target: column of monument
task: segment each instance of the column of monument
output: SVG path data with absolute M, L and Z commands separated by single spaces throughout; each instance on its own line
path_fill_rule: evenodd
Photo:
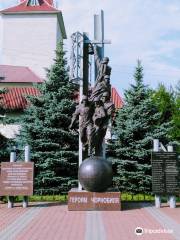
M 155 194 L 155 206 L 156 208 L 160 208 L 161 206 L 161 196 L 157 194 Z M 159 152 L 159 140 L 158 139 L 154 139 L 153 142 L 153 151 L 155 152 Z
M 89 41 L 87 34 L 83 33 L 83 82 L 80 90 L 83 94 L 77 107 L 73 115 L 72 120 L 70 125 L 70 129 L 74 129 L 76 125 L 76 122 L 79 118 L 79 137 L 82 144 L 82 161 L 79 167 L 78 175 L 78 179 L 81 185 L 82 189 L 72 189 L 68 195 L 68 210 L 97 210 L 95 209 L 103 210 L 120 210 L 120 193 L 114 190 L 110 190 L 109 187 L 111 187 L 113 174 L 111 163 L 103 156 L 103 143 L 110 120 L 114 112 L 114 105 L 111 100 L 111 86 L 110 82 L 111 68 L 109 65 L 109 57 L 102 57 L 100 53 L 98 44 L 102 44 L 102 50 L 105 42 L 102 35 L 101 39 L 96 39 L 93 41 Z M 89 55 L 93 53 L 97 71 L 95 74 L 96 77 L 94 86 L 88 89 L 89 76 L 88 78 L 89 56 Z
M 10 157 L 10 161 L 11 163 L 16 161 L 16 148 L 15 146 L 12 152 L 11 150 Z M 8 208 L 13 208 L 14 204 L 14 196 L 8 196 Z
M 83 100 L 83 96 L 87 96 L 88 94 L 89 73 L 89 53 L 88 44 L 86 44 L 87 39 L 88 41 L 88 37 L 87 33 L 83 33 L 83 62 L 81 68 L 83 78 L 79 80 L 79 102 L 81 103 Z M 81 134 L 79 134 L 79 167 L 82 163 L 83 159 L 85 159 L 87 156 L 87 150 L 85 150 L 83 149 L 83 145 L 81 137 Z M 81 114 L 79 114 L 79 122 L 82 123 L 83 121 Z M 78 182 L 78 189 L 81 190 L 82 190 L 82 187 L 80 182 Z M 81 132 L 81 127 L 79 123 L 79 132 Z
M 170 208 L 176 208 L 176 196 L 175 195 L 171 195 L 167 197 L 169 197 L 169 204 Z M 172 145 L 168 145 L 167 149 L 168 151 L 169 152 L 173 152 L 173 146 Z
M 103 59 L 104 57 L 104 41 L 105 43 L 104 34 L 104 13 L 102 9 L 100 15 L 94 15 L 94 39 L 98 42 L 100 43 L 96 44 L 97 50 L 97 52 L 100 58 Z M 106 147 L 105 140 L 104 138 L 102 145 L 102 155 L 105 159 L 106 155 Z M 98 71 L 97 66 L 95 61 L 94 68 L 94 76 L 95 82 L 97 77 Z
M 27 145 L 25 147 L 25 162 L 30 162 L 30 147 L 31 146 Z M 28 196 L 23 196 L 23 206 L 24 208 L 28 207 Z

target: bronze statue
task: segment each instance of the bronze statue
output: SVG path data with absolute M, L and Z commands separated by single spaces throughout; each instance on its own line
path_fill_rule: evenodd
M 97 84 L 102 81 L 102 80 L 105 75 L 109 75 L 110 77 L 111 71 L 111 67 L 107 64 L 109 63 L 109 59 L 108 57 L 104 57 L 102 60 L 99 58 L 96 46 L 94 48 L 94 55 L 95 61 L 98 71 L 97 77 L 96 80 L 96 84 Z
M 111 164 L 104 158 L 103 149 L 103 142 L 109 123 L 109 121 L 114 112 L 114 104 L 110 101 L 111 95 L 111 86 L 110 81 L 111 67 L 108 66 L 109 60 L 107 57 L 100 60 L 95 47 L 94 52 L 95 60 L 98 72 L 96 80 L 95 85 L 89 98 L 89 100 L 87 96 L 83 96 L 81 103 L 77 107 L 71 122 L 70 129 L 73 129 L 76 121 L 79 116 L 80 121 L 79 126 L 80 132 L 79 132 L 81 141 L 83 145 L 83 152 L 82 157 L 83 161 L 80 166 L 78 174 L 78 178 L 83 188 L 89 191 L 104 191 L 111 185 L 113 173 Z M 90 45 L 88 54 L 92 54 L 93 50 L 92 45 Z
M 113 102 L 111 101 L 110 100 L 110 95 L 106 92 L 104 93 L 103 94 L 101 100 L 102 100 L 104 108 L 106 115 L 106 116 L 103 122 L 102 132 L 103 138 L 105 137 L 106 133 L 109 123 L 110 119 L 113 115 L 115 111 L 115 107 Z
M 73 117 L 70 125 L 69 128 L 72 129 L 74 128 L 75 123 L 79 116 L 80 116 L 79 128 L 80 130 L 80 136 L 83 146 L 83 151 L 89 145 L 91 145 L 91 134 L 93 122 L 92 124 L 92 118 L 93 112 L 91 107 L 88 101 L 87 95 L 86 97 L 85 94 L 82 98 L 81 104 L 78 105 L 73 115 Z
M 103 138 L 103 133 L 102 128 L 103 130 L 103 124 L 106 117 L 106 113 L 102 102 L 99 97 L 96 97 L 94 100 L 94 113 L 92 118 L 93 120 L 92 137 L 92 150 L 94 150 L 95 156 L 100 156 L 102 152 L 102 146 Z
M 104 92 L 101 98 L 102 102 L 103 102 L 104 108 L 107 114 L 108 119 L 110 119 L 110 118 L 113 114 L 115 110 L 115 107 L 113 102 L 111 101 L 110 100 L 110 95 L 106 92 Z
M 70 129 L 73 129 L 76 121 L 80 115 L 80 121 L 79 126 L 80 132 L 79 132 L 82 144 L 83 144 L 83 150 L 86 156 L 88 152 L 89 155 L 102 156 L 102 144 L 106 133 L 110 118 L 114 111 L 114 104 L 110 101 L 111 93 L 111 86 L 110 81 L 111 67 L 108 66 L 109 58 L 105 57 L 102 61 L 98 56 L 96 46 L 94 52 L 95 59 L 98 70 L 98 74 L 96 80 L 95 86 L 88 101 L 88 96 L 83 96 L 81 103 L 77 107 L 71 122 Z
M 92 91 L 92 93 L 90 97 L 90 101 L 94 101 L 94 98 L 98 97 L 101 98 L 104 92 L 105 93 L 109 93 L 107 94 L 111 95 L 111 90 L 110 77 L 109 75 L 105 75 L 104 77 L 103 75 L 102 81 L 97 83 Z

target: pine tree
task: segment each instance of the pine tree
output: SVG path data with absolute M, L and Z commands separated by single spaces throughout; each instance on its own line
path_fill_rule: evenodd
M 67 62 L 65 58 L 65 53 L 62 44 L 57 48 L 56 55 L 53 66 L 47 71 L 47 80 L 41 86 L 37 86 L 40 92 L 40 96 L 32 96 L 28 97 L 29 105 L 22 120 L 22 128 L 19 142 L 21 145 L 28 144 L 31 146 L 31 157 L 35 164 L 35 192 L 38 194 L 54 194 L 66 192 L 73 186 L 77 184 L 77 167 L 78 137 L 70 132 L 68 128 L 70 124 L 72 114 L 75 108 L 75 103 L 73 99 L 75 87 L 69 80 L 68 77 Z
M 147 193 L 151 192 L 151 156 L 152 142 L 153 138 L 157 138 L 166 143 L 169 123 L 166 123 L 159 125 L 159 120 L 161 116 L 153 102 L 151 96 L 151 91 L 143 82 L 143 68 L 139 60 L 134 75 L 135 84 L 132 84 L 129 89 L 125 91 L 124 106 L 118 112 L 115 121 L 115 126 L 113 130 L 114 139 L 110 146 L 109 155 L 111 158 L 113 164 L 114 174 L 114 184 L 118 187 L 120 191 L 135 193 L 141 192 L 143 193 Z

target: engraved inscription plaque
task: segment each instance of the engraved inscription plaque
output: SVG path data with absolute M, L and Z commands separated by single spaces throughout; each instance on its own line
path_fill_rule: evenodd
M 34 163 L 30 162 L 27 163 L 23 162 L 19 162 L 11 163 L 3 162 L 5 163 L 1 163 L 1 167 L 0 184 L 0 195 L 3 196 L 19 196 L 17 195 L 28 196 L 33 195 L 33 181 Z
M 179 193 L 180 188 L 179 185 L 179 175 L 177 155 L 175 152 L 153 152 L 152 155 L 152 189 L 155 194 L 174 194 Z
M 84 190 L 72 189 L 68 194 L 68 210 L 73 211 L 90 211 L 94 210 L 111 211 L 121 211 L 121 207 L 120 192 L 106 191 L 108 192 L 89 192 Z

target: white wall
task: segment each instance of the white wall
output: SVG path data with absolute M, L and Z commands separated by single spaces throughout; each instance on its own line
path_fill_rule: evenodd
M 0 14 L 0 65 L 2 61 L 2 42 L 3 30 L 3 26 L 2 17 Z
M 52 63 L 55 55 L 54 50 L 56 49 L 57 41 L 57 36 L 61 38 L 61 34 L 57 33 L 58 29 L 57 24 L 57 14 L 15 14 L 13 15 L 3 15 L 3 29 L 2 52 L 2 64 L 5 64 L 21 66 L 26 66 L 30 67 L 33 71 L 41 77 L 45 78 L 45 72 L 44 68 L 47 67 L 49 68 Z

